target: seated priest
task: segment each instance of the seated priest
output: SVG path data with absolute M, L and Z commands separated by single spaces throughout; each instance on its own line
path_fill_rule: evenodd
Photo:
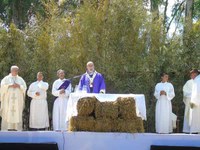
M 79 82 L 79 90 L 86 90 L 88 94 L 89 93 L 105 93 L 106 91 L 106 87 L 104 79 L 102 75 L 103 74 L 98 73 L 95 69 L 94 64 L 93 62 L 89 61 L 86 66 L 87 68 L 86 74 L 85 72 L 81 77 L 80 81 Z

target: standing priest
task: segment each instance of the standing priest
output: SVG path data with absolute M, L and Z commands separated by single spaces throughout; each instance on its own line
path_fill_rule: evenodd
M 29 126 L 31 129 L 32 130 L 45 130 L 45 128 L 49 127 L 48 107 L 47 100 L 47 92 L 46 92 L 49 86 L 47 82 L 43 82 L 43 74 L 42 72 L 38 72 L 37 75 L 37 81 L 32 83 L 29 88 L 27 93 L 29 97 L 31 97 L 32 98 L 30 108 L 30 113 Z
M 103 76 L 95 70 L 94 65 L 94 63 L 90 61 L 86 64 L 87 69 L 86 73 L 83 74 L 79 82 L 79 90 L 84 90 L 85 87 L 87 92 L 88 93 L 104 93 L 106 92 L 106 88 Z
M 27 89 L 25 81 L 19 76 L 18 75 L 19 68 L 16 66 L 12 66 L 11 69 L 11 73 L 2 79 L 1 84 L 1 113 L 2 119 L 1 130 L 22 130 L 22 115 L 24 107 L 24 102 L 26 89 Z
M 56 131 L 63 130 L 67 130 L 66 115 L 67 110 L 67 106 L 69 95 L 71 92 L 71 82 L 69 80 L 65 79 L 65 74 L 64 70 L 61 70 L 61 69 L 57 71 L 57 76 L 58 74 L 59 79 L 56 80 L 53 84 L 52 90 L 52 94 L 56 97 L 56 99 L 54 103 L 53 110 L 53 129 Z
M 194 74 L 194 78 L 192 92 L 190 105 L 191 107 L 190 128 L 190 133 L 200 133 L 200 75 L 198 70 L 197 69 L 193 69 L 191 72 L 191 74 Z
M 183 101 L 185 105 L 184 119 L 183 128 L 183 132 L 188 133 L 190 133 L 190 126 L 189 122 L 191 114 L 190 104 L 192 91 L 193 83 L 193 79 L 195 78 L 195 74 L 192 72 L 191 71 L 190 76 L 191 79 L 187 81 L 183 87 Z

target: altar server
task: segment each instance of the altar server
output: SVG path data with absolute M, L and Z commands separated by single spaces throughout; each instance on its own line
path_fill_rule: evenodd
M 71 82 L 69 80 L 65 79 L 65 74 L 64 70 L 61 70 L 61 69 L 57 71 L 57 76 L 58 74 L 59 79 L 56 80 L 53 84 L 52 90 L 52 94 L 56 97 L 56 99 L 54 103 L 53 110 L 53 129 L 56 130 L 67 130 L 67 127 L 68 123 L 66 122 L 66 118 L 67 106 L 69 95 L 71 92 Z
M 98 73 L 95 69 L 94 64 L 93 62 L 89 61 L 86 66 L 87 68 L 87 69 L 86 73 L 83 74 L 79 82 L 79 90 L 86 90 L 87 93 L 105 93 L 106 91 L 106 87 L 104 79 L 102 75 L 103 74 Z
M 156 107 L 156 132 L 159 133 L 171 133 L 173 130 L 173 120 L 172 115 L 173 117 L 171 101 L 174 97 L 175 96 L 174 89 L 173 85 L 167 81 L 169 77 L 167 73 L 162 73 L 161 76 L 161 82 L 156 84 L 155 91 L 154 96 L 155 96 L 157 100 Z
M 43 74 L 42 72 L 38 72 L 37 75 L 37 81 L 32 83 L 29 87 L 28 92 L 27 91 L 28 96 L 32 98 L 30 106 L 30 113 L 29 126 L 31 129 L 32 130 L 44 130 L 49 127 L 49 119 L 48 112 L 47 95 L 47 91 L 49 86 L 48 83 L 43 81 Z

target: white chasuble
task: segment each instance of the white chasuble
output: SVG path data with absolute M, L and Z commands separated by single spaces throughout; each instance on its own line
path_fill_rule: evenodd
M 26 88 L 27 88 L 26 85 L 25 81 L 19 76 L 12 76 L 10 73 L 9 75 L 3 78 L 1 82 L 1 107 L 2 125 L 2 130 L 14 129 L 17 130 L 22 130 L 22 115 L 24 107 L 24 103 Z M 9 86 L 14 84 L 15 82 L 21 86 L 18 88 L 9 87 Z

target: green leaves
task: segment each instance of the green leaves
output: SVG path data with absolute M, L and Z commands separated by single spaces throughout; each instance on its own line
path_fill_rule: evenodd
M 145 94 L 148 119 L 146 123 L 146 131 L 150 132 L 154 131 L 154 119 L 155 99 L 153 95 L 155 83 L 160 82 L 160 73 L 164 71 L 169 72 L 170 80 L 175 85 L 176 96 L 174 100 L 174 112 L 179 116 L 183 116 L 182 87 L 185 82 L 188 79 L 187 72 L 193 67 L 199 68 L 199 60 L 200 54 L 199 50 L 200 44 L 199 36 L 200 31 L 199 22 L 197 22 L 190 33 L 186 37 L 187 45 L 183 46 L 181 35 L 174 36 L 172 39 L 167 39 L 163 29 L 163 20 L 160 18 L 155 19 L 152 14 L 147 11 L 142 1 L 124 0 L 106 0 L 102 1 L 84 1 L 84 4 L 79 5 L 76 1 L 67 1 L 60 6 L 53 2 L 43 2 L 36 10 L 36 24 L 32 26 L 28 26 L 23 30 L 19 30 L 13 23 L 9 27 L 8 33 L 4 28 L 0 27 L 0 74 L 1 78 L 9 73 L 10 66 L 16 63 L 20 68 L 20 75 L 23 76 L 28 85 L 35 80 L 37 71 L 41 71 L 45 74 L 45 79 L 51 86 L 56 77 L 56 71 L 63 68 L 66 72 L 66 78 L 68 78 L 84 73 L 87 61 L 93 61 L 95 64 L 95 69 L 104 75 L 107 85 L 107 93 L 140 93 Z M 50 92 L 48 96 L 50 112 L 53 104 Z M 73 86 L 78 83 L 78 79 L 74 79 Z M 65 7 L 64 4 L 70 5 Z

